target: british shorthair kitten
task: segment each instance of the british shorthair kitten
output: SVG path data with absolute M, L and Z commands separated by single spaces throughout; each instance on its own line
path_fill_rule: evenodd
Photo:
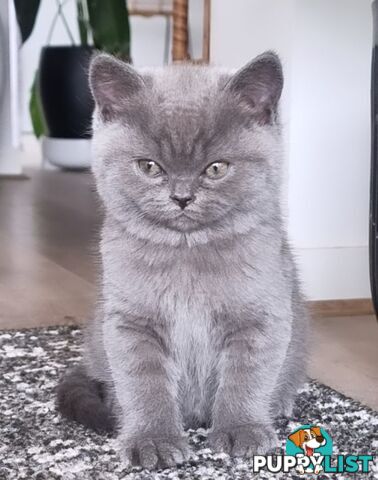
M 273 52 L 266 52 L 234 74 L 213 67 L 182 65 L 140 71 L 104 53 L 95 57 L 90 67 L 90 84 L 96 104 L 93 126 L 94 159 L 93 170 L 105 213 L 101 242 L 102 274 L 97 312 L 87 331 L 84 362 L 63 379 L 58 390 L 58 403 L 62 414 L 98 431 L 117 431 L 121 453 L 126 460 L 150 469 L 166 467 L 185 461 L 190 454 L 184 428 L 209 427 L 209 446 L 239 457 L 267 453 L 277 442 L 273 421 L 277 415 L 290 414 L 296 393 L 305 376 L 307 316 L 280 209 L 280 192 L 283 151 L 278 105 L 283 85 L 281 62 Z

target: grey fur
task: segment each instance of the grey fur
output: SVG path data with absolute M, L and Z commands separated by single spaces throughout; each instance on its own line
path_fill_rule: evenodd
M 95 319 L 88 330 L 85 365 L 88 377 L 106 386 L 106 395 L 97 405 L 106 404 L 118 420 L 121 451 L 125 459 L 151 469 L 186 460 L 190 452 L 183 433 L 184 428 L 206 425 L 211 428 L 210 441 L 213 448 L 237 455 L 264 453 L 276 444 L 276 435 L 271 422 L 275 415 L 290 414 L 295 395 L 305 376 L 307 316 L 280 211 L 282 142 L 277 110 L 283 83 L 281 66 L 276 54 L 267 52 L 233 75 L 213 67 L 179 66 L 137 72 L 131 67 L 107 55 L 100 55 L 93 60 L 90 72 L 90 83 L 96 101 L 93 170 L 106 213 L 102 232 L 101 249 L 103 265 L 102 292 Z M 155 178 L 148 177 L 138 169 L 138 159 L 151 159 L 158 162 L 167 173 Z M 228 172 L 222 179 L 212 180 L 203 176 L 204 169 L 211 163 L 220 160 L 229 162 Z M 194 200 L 183 210 L 171 199 L 172 195 L 187 196 Z

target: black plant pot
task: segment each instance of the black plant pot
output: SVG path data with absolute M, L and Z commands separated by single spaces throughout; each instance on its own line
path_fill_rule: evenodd
M 94 51 L 92 48 L 79 46 L 50 46 L 42 48 L 39 70 L 39 87 L 43 112 L 47 126 L 49 137 L 64 139 L 87 139 L 91 137 L 90 125 L 94 105 L 88 82 L 88 70 L 90 58 Z

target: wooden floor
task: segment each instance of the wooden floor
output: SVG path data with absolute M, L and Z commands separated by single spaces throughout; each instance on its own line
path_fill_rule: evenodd
M 98 204 L 90 174 L 46 171 L 29 171 L 30 180 L 10 180 L 0 179 L 0 329 L 31 327 L 69 323 L 82 323 L 91 314 L 95 293 L 96 266 L 98 262 L 97 247 L 100 218 Z M 356 317 L 317 318 L 313 319 L 312 348 L 309 374 L 314 378 L 378 410 L 378 324 L 372 316 Z
M 92 185 L 92 179 L 90 174 L 46 171 L 31 173 L 31 180 L 10 180 L 0 179 L 0 327 L 15 328 L 84 321 L 90 313 L 93 302 L 97 259 L 96 250 L 99 216 L 96 197 Z

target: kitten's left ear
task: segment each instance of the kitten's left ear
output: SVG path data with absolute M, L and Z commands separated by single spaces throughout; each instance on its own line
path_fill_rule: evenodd
M 278 104 L 283 88 L 283 75 L 282 66 L 278 55 L 273 52 L 269 51 L 257 57 L 252 61 L 233 75 L 226 86 L 228 90 L 236 94 L 251 107 L 253 115 L 259 123 L 264 124 L 271 123 L 274 119 Z

